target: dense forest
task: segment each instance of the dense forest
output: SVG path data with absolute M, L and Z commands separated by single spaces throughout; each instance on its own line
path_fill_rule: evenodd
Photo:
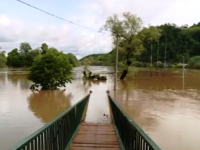
M 158 60 L 162 65 L 165 61 L 168 66 L 175 65 L 179 63 L 182 63 L 184 58 L 184 62 L 190 64 L 190 61 L 192 61 L 194 56 L 200 56 L 200 22 L 189 27 L 188 25 L 178 26 L 174 24 L 166 24 L 158 26 L 150 26 L 147 28 L 143 28 L 137 33 L 138 37 L 136 38 L 140 39 L 142 48 L 139 54 L 131 55 L 133 56 L 127 59 L 131 59 L 132 65 L 140 67 L 149 67 L 151 62 L 151 55 L 152 57 L 152 62 L 154 66 Z M 115 48 L 112 51 L 106 54 L 95 54 L 89 55 L 85 57 L 80 60 L 81 64 L 98 65 L 113 65 L 115 58 Z M 119 64 L 123 64 L 127 62 L 124 61 L 127 51 L 124 51 L 125 47 L 124 43 L 128 40 L 126 39 L 119 42 Z M 157 31 L 157 37 L 153 37 L 152 32 L 155 34 Z M 200 62 L 198 66 L 193 66 L 193 68 L 200 68 Z M 198 57 L 195 57 L 195 60 L 199 60 Z
M 6 67 L 4 66 L 13 67 L 28 67 L 32 66 L 33 63 L 35 59 L 46 53 L 47 51 L 52 50 L 58 50 L 55 48 L 49 48 L 47 44 L 45 43 L 42 44 L 41 47 L 34 49 L 32 49 L 29 43 L 23 42 L 22 44 L 21 42 L 19 49 L 16 48 L 10 51 L 7 55 L 7 58 L 5 55 L 5 51 L 0 51 L 0 67 Z M 68 59 L 68 60 L 73 67 L 75 67 L 79 65 L 79 61 L 77 59 L 73 54 L 69 53 L 67 54 L 66 55 Z

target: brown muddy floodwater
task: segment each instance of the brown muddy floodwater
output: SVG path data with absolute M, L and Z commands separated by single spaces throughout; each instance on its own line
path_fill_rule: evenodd
M 141 69 L 135 68 L 126 80 L 122 81 L 118 81 L 118 87 L 116 92 L 113 92 L 113 69 L 110 67 L 94 67 L 90 67 L 93 72 L 100 73 L 107 76 L 108 80 L 106 82 L 88 81 L 82 80 L 81 70 L 84 68 L 80 67 L 74 68 L 74 79 L 72 84 L 67 84 L 65 89 L 54 91 L 47 91 L 33 92 L 29 90 L 31 83 L 32 82 L 27 80 L 27 71 L 22 69 L 14 69 L 10 68 L 0 69 L 0 150 L 5 150 L 10 149 L 17 143 L 53 119 L 62 112 L 74 104 L 89 93 L 89 89 L 93 91 L 91 96 L 87 113 L 86 121 L 104 123 L 110 122 L 110 119 L 103 116 L 104 113 L 109 115 L 108 98 L 107 100 L 106 90 L 110 90 L 113 96 L 118 102 L 139 125 L 162 149 L 169 150 L 200 150 L 200 71 L 185 69 L 187 70 L 178 69 L 174 70 L 170 69 L 154 71 L 150 72 L 149 69 Z

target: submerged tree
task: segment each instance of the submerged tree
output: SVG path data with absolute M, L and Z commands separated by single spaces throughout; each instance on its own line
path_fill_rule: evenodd
M 132 61 L 135 56 L 140 54 L 140 52 L 144 49 L 143 46 L 141 39 L 138 37 L 138 33 L 141 29 L 142 25 L 142 21 L 141 18 L 137 17 L 138 16 L 132 14 L 128 12 L 129 13 L 123 13 L 123 16 L 121 20 L 119 19 L 117 15 L 114 15 L 108 18 L 104 26 L 104 29 L 110 31 L 112 35 L 114 40 L 114 44 L 119 44 L 121 51 L 125 51 L 122 53 L 125 55 L 121 56 L 122 62 L 123 60 L 127 67 L 127 68 L 125 68 L 120 78 L 120 79 L 124 79 L 126 76 L 128 72 L 128 65 L 129 67 L 131 65 Z
M 49 49 L 46 54 L 41 55 L 41 57 L 37 58 L 33 63 L 32 67 L 30 68 L 29 79 L 33 81 L 36 84 L 34 85 L 38 85 L 42 86 L 42 89 L 45 90 L 54 90 L 58 88 L 59 87 L 65 86 L 66 83 L 71 82 L 72 77 L 71 76 L 72 65 L 70 64 L 66 55 L 61 52 L 59 52 L 54 48 L 50 49 Z

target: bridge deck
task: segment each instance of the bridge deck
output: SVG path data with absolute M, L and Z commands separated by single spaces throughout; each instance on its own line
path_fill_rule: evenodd
M 120 150 L 119 144 L 118 143 L 116 134 L 114 128 L 112 124 L 96 124 L 86 123 L 82 123 L 80 126 L 79 130 L 76 135 L 70 147 L 70 150 L 104 150 L 108 149 L 113 150 Z

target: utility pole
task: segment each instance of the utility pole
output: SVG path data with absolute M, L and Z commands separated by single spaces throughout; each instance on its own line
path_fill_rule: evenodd
M 183 70 L 182 68 L 183 72 L 182 78 L 183 78 L 182 90 L 184 90 L 184 62 L 185 64 L 184 56 L 182 56 L 183 58 Z
M 152 47 L 153 49 L 152 45 L 152 41 L 151 44 L 151 68 L 152 66 Z
M 158 38 L 158 42 L 157 55 L 157 69 L 158 67 L 158 61 L 159 49 L 159 36 Z
M 119 43 L 118 39 L 119 41 L 118 37 L 119 37 L 117 34 L 117 39 L 116 48 L 115 57 L 116 55 L 115 62 L 115 77 L 114 86 L 114 90 L 116 90 L 117 81 L 117 77 L 118 63 L 118 41 Z
M 165 51 L 165 61 L 164 68 L 166 65 L 166 54 L 167 42 L 167 38 L 166 38 Z

